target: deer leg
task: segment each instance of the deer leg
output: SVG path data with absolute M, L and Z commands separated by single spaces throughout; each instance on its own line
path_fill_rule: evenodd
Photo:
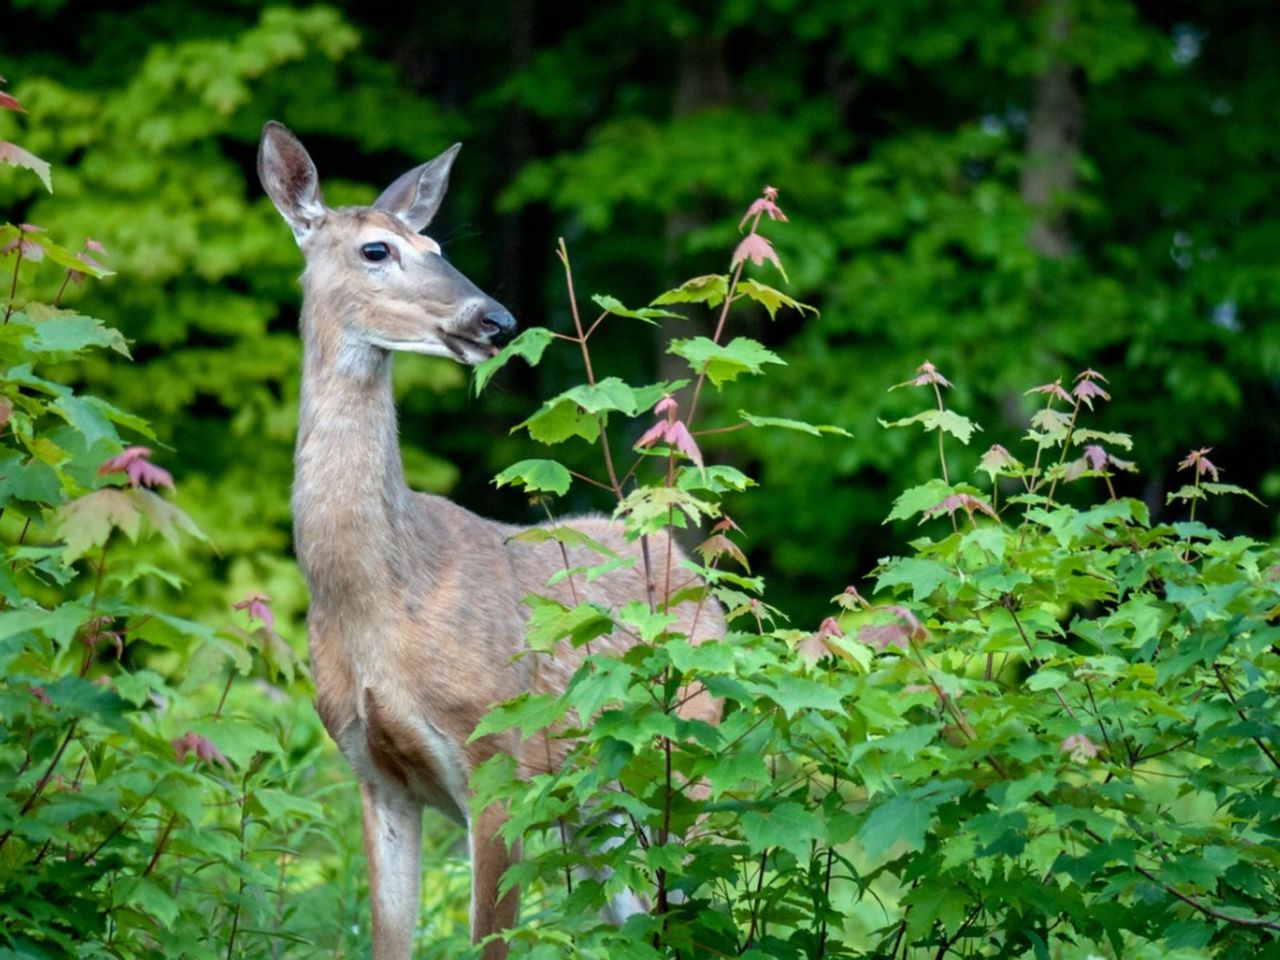
M 413 936 L 420 907 L 422 805 L 405 792 L 379 784 L 361 782 L 362 815 L 372 909 L 372 960 L 411 960 Z
M 499 805 L 490 805 L 474 818 L 470 826 L 470 841 L 473 875 L 471 913 L 472 941 L 477 943 L 487 936 L 511 927 L 515 922 L 518 906 L 518 891 L 514 888 L 500 898 L 498 894 L 501 878 L 508 867 L 518 855 L 518 848 L 510 851 L 497 832 L 508 817 Z M 483 960 L 505 960 L 508 954 L 507 945 L 501 941 L 495 941 L 484 947 Z

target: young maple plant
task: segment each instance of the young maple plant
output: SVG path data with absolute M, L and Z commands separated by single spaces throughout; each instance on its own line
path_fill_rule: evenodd
M 920 413 L 884 425 L 936 433 L 939 477 L 902 492 L 885 522 L 917 523 L 907 554 L 885 558 L 870 575 L 871 589 L 842 588 L 817 630 L 794 629 L 763 597 L 764 580 L 750 570 L 726 501 L 755 485 L 745 471 L 708 457 L 702 438 L 748 427 L 847 435 L 842 429 L 744 412 L 725 426 L 701 427 L 704 393 L 784 361 L 757 341 L 730 335 L 733 307 L 751 300 L 769 311 L 811 309 L 744 274 L 747 264 L 782 268 L 761 224 L 786 219 L 771 188 L 747 210 L 728 273 L 698 277 L 636 309 L 597 295 L 598 317 L 583 322 L 565 246 L 561 245 L 574 331 L 529 330 L 476 372 L 477 391 L 514 355 L 535 364 L 556 340 L 580 351 L 586 381 L 547 401 L 517 428 L 544 445 L 583 441 L 599 446 L 602 474 L 592 477 L 549 459 L 522 460 L 496 477 L 548 501 L 580 482 L 608 491 L 629 536 L 639 541 L 650 596 L 616 610 L 530 597 L 529 656 L 552 657 L 567 643 L 584 649 L 582 665 L 562 696 L 524 695 L 493 709 L 475 735 L 506 729 L 570 742 L 563 768 L 520 781 L 509 758 L 497 757 L 476 772 L 477 803 L 507 803 L 506 840 L 523 840 L 526 856 L 503 880 L 525 892 L 522 923 L 506 935 L 516 956 L 655 957 L 1253 957 L 1280 948 L 1276 711 L 1280 706 L 1280 558 L 1266 545 L 1220 534 L 1194 518 L 1200 499 L 1248 493 L 1221 482 L 1204 449 L 1182 461 L 1192 481 L 1169 496 L 1169 509 L 1189 504 L 1187 519 L 1154 520 L 1147 503 L 1120 495 L 1132 439 L 1091 425 L 1111 396 L 1098 371 L 1032 388 L 1023 458 L 996 442 L 978 459 L 965 450 L 981 427 L 945 404 L 950 381 L 929 361 L 895 389 L 925 388 L 933 403 Z M 667 350 L 690 364 L 690 379 L 635 387 L 595 369 L 590 339 L 604 321 L 656 323 L 675 304 L 714 311 L 714 335 L 672 340 Z M 676 582 L 653 582 L 648 541 L 659 529 L 709 530 Z M 587 578 L 629 562 L 574 529 L 571 517 L 524 535 L 594 548 L 599 565 L 558 571 L 552 580 Z M 675 603 L 722 604 L 730 626 L 724 637 L 695 643 L 671 628 Z M 702 685 L 725 705 L 719 726 L 683 719 L 677 711 L 690 684 Z M 592 653 L 590 639 L 616 629 L 636 639 L 623 656 Z M 634 437 L 628 462 L 619 459 L 618 436 Z M 973 464 L 984 483 L 969 483 L 959 465 Z

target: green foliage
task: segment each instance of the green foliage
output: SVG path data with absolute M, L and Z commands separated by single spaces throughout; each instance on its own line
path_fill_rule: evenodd
M 174 615 L 179 552 L 199 551 L 207 538 L 193 520 L 161 489 L 175 486 L 169 472 L 151 461 L 150 448 L 126 445 L 128 437 L 154 439 L 148 422 L 64 382 L 71 363 L 100 363 L 122 377 L 128 349 L 119 331 L 58 304 L 69 283 L 111 274 L 93 259 L 100 245 L 72 254 L 36 227 L 0 225 L 0 254 L 13 280 L 0 327 L 0 526 L 5 544 L 0 571 L 0 919 L 0 955 L 7 957 L 269 957 L 327 952 L 351 938 L 349 917 L 358 890 L 343 863 L 355 857 L 350 841 L 326 828 L 332 809 L 352 806 L 351 788 L 338 788 L 323 730 L 309 703 L 309 683 L 294 651 L 277 632 L 264 596 L 235 605 L 248 611 L 248 623 L 234 623 L 228 608 L 215 627 Z M 29 288 L 46 286 L 48 266 L 56 268 L 58 293 L 51 304 L 29 298 Z
M 552 956 L 572 942 L 574 957 L 691 957 L 1092 956 L 1253 957 L 1280 948 L 1277 775 L 1280 692 L 1280 553 L 1246 537 L 1226 537 L 1194 518 L 1203 499 L 1243 491 L 1218 481 L 1219 467 L 1200 448 L 1181 461 L 1191 480 L 1173 499 L 1191 505 L 1187 522 L 1156 522 L 1144 502 L 1117 496 L 1112 477 L 1134 467 L 1106 449 L 1132 445 L 1126 435 L 1093 429 L 1087 421 L 1110 396 L 1096 370 L 1032 390 L 1048 398 L 1025 438 L 1027 466 L 997 444 L 977 464 L 986 488 L 962 481 L 948 469 L 948 437 L 967 445 L 981 427 L 945 405 L 946 377 L 927 361 L 904 386 L 927 389 L 932 407 L 883 426 L 934 431 L 941 476 L 905 490 L 888 517 L 920 525 L 907 553 L 882 557 L 874 572 L 873 603 L 849 586 L 816 631 L 796 630 L 762 601 L 763 580 L 731 571 L 746 564 L 731 520 L 721 520 L 685 567 L 706 583 L 656 584 L 648 599 L 609 609 L 531 596 L 530 655 L 553 658 L 566 641 L 587 655 L 563 693 L 525 694 L 492 710 L 475 733 L 562 739 L 570 755 L 563 768 L 522 780 L 506 756 L 475 772 L 476 806 L 507 804 L 506 839 L 525 843 L 525 859 L 504 878 L 538 903 L 507 936 L 515 956 Z M 724 316 L 714 337 L 674 343 L 698 377 L 690 394 L 665 392 L 623 489 L 609 453 L 605 418 L 635 415 L 632 391 L 615 378 L 595 379 L 590 329 L 575 322 L 588 380 L 542 407 L 569 410 L 599 443 L 628 535 L 639 539 L 650 585 L 650 537 L 723 516 L 722 498 L 745 487 L 745 475 L 722 464 L 680 465 L 697 450 L 692 422 L 704 382 L 716 390 L 742 372 L 763 373 L 756 343 L 739 337 L 720 347 Z M 517 463 L 497 478 L 563 494 L 569 472 L 550 460 Z M 680 604 L 692 604 L 705 625 L 711 596 L 724 605 L 730 624 L 723 637 L 676 628 Z M 699 689 L 723 704 L 719 725 L 683 709 Z M 590 641 L 617 630 L 634 640 L 623 654 L 592 653 Z M 613 899 L 635 895 L 648 909 L 606 923 Z M 786 426 L 821 435 L 806 423 L 745 415 L 740 427 Z M 739 265 L 717 298 L 732 306 L 742 277 Z M 1060 501 L 1068 487 L 1102 495 L 1079 506 Z M 572 544 L 572 518 L 541 535 Z M 677 303 L 695 282 L 654 301 Z

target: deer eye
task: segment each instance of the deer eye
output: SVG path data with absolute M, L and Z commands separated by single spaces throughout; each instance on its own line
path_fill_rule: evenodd
M 365 244 L 361 248 L 361 254 L 364 259 L 371 262 L 379 262 L 384 260 L 391 254 L 390 246 L 384 242 L 374 242 Z

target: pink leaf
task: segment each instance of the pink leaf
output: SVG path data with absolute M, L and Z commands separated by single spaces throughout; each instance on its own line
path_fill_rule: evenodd
M 1083 458 L 1089 465 L 1092 470 L 1099 471 L 1103 470 L 1108 464 L 1110 457 L 1103 447 L 1096 445 L 1086 445 L 1083 452 Z
M 1052 383 L 1036 386 L 1024 392 L 1028 394 L 1033 393 L 1039 393 L 1048 394 L 1067 403 L 1073 402 L 1071 396 L 1061 385 L 1061 377 Z
M 189 730 L 185 735 L 172 741 L 172 745 L 179 763 L 183 763 L 188 753 L 194 753 L 198 762 L 203 762 L 209 764 L 216 762 L 222 765 L 228 770 L 232 769 L 230 762 L 210 740 Z
M 934 384 L 944 387 L 951 387 L 952 385 L 937 369 L 932 363 L 927 360 L 917 368 L 917 376 L 896 386 L 923 386 Z
M 892 623 L 864 627 L 858 631 L 858 639 L 877 650 L 882 651 L 893 646 L 905 651 L 913 641 L 922 641 L 928 637 L 927 632 L 919 620 L 911 611 L 897 605 L 890 605 L 883 608 L 894 615 L 895 619 Z
M 0 141 L 0 162 L 6 163 L 30 170 L 38 176 L 48 191 L 52 193 L 52 179 L 49 164 L 45 161 L 16 145 L 8 142 Z
M 1193 468 L 1198 475 L 1203 475 L 1207 474 L 1212 476 L 1213 481 L 1217 482 L 1219 478 L 1219 469 L 1205 456 L 1214 449 L 1209 447 L 1191 451 L 1187 455 L 1178 465 L 1179 470 Z
M 769 240 L 757 233 L 751 233 L 744 237 L 735 250 L 731 260 L 731 267 L 736 267 L 748 259 L 756 265 L 763 265 L 766 260 L 772 263 L 785 276 L 785 272 Z
M 664 394 L 653 409 L 654 414 L 662 415 L 669 412 L 674 413 L 678 410 L 677 404 L 674 398 L 671 394 Z
M 99 242 L 91 238 L 86 238 L 85 243 L 85 248 L 90 251 L 105 255 L 107 254 L 105 247 Z
M 1109 382 L 1105 376 L 1089 367 L 1075 376 L 1075 381 L 1086 380 L 1099 380 L 1103 382 Z
M 1088 760 L 1096 757 L 1099 753 L 1099 747 L 1083 734 L 1075 734 L 1067 737 L 1062 741 L 1061 748 L 1063 752 L 1070 753 L 1073 761 L 1079 763 L 1084 763 Z
M 696 443 L 683 422 L 679 420 L 675 420 L 668 425 L 667 438 L 670 443 L 683 453 L 701 469 L 704 469 L 703 457 Z
M 3 108 L 19 112 L 26 112 L 24 108 L 20 105 L 19 101 L 10 94 L 0 91 L 0 108 Z
M 1072 391 L 1074 396 L 1092 408 L 1092 399 L 1097 398 L 1104 400 L 1110 400 L 1110 395 L 1092 380 L 1084 379 L 1077 382 Z
M 125 472 L 132 487 L 136 489 L 140 485 L 151 487 L 166 486 L 173 490 L 174 486 L 171 474 L 166 470 L 150 463 L 151 449 L 143 446 L 133 446 L 125 449 L 121 454 L 106 461 L 99 469 L 99 475 L 105 475 L 116 472 Z
M 636 442 L 635 446 L 639 448 L 646 448 L 658 443 L 666 440 L 667 431 L 670 424 L 666 421 L 660 421 L 652 427 Z
M 964 509 L 971 518 L 975 510 L 984 513 L 994 519 L 999 519 L 998 515 L 990 505 L 983 500 L 970 494 L 960 493 L 951 495 L 924 511 L 925 518 L 944 512 L 954 514 L 957 509 Z
M 262 593 L 254 593 L 243 600 L 233 605 L 233 609 L 239 611 L 247 611 L 248 617 L 251 622 L 256 619 L 262 622 L 268 630 L 274 630 L 275 622 L 273 613 L 269 606 L 270 598 Z
M 786 215 L 776 204 L 773 200 L 766 196 L 757 199 L 750 205 L 740 223 L 740 232 L 753 217 L 760 215 L 768 215 L 773 221 L 788 222 Z M 772 192 L 776 198 L 776 189 Z M 766 188 L 767 191 L 773 188 Z

